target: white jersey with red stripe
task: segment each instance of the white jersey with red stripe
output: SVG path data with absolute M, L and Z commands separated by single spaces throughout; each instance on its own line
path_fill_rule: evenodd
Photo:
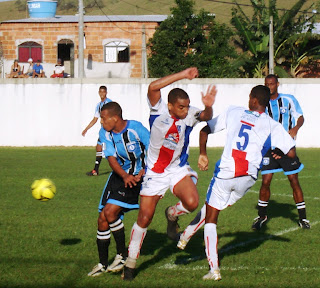
M 167 104 L 160 99 L 156 105 L 152 106 L 150 104 L 150 141 L 147 158 L 147 168 L 157 173 L 162 173 L 166 170 L 169 171 L 178 166 L 182 166 L 188 163 L 189 139 L 190 134 L 194 126 L 199 122 L 198 118 L 202 110 L 194 107 L 190 107 L 187 117 L 184 119 L 178 119 L 174 118 L 169 114 Z
M 223 153 L 221 158 L 216 165 L 215 176 L 222 179 L 228 179 L 241 176 L 250 175 L 256 180 L 262 159 L 262 158 L 269 148 L 278 147 L 286 155 L 290 149 L 295 146 L 295 142 L 285 130 L 282 125 L 275 121 L 265 113 L 260 113 L 248 110 L 242 107 L 230 106 L 224 113 L 207 122 L 210 128 L 212 134 L 227 128 L 227 138 Z

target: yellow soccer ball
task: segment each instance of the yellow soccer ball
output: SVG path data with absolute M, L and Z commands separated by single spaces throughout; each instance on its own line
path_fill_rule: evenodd
M 53 182 L 49 179 L 39 179 L 41 180 L 36 180 L 32 183 L 31 188 L 32 192 L 32 196 L 36 199 L 42 201 L 47 201 L 51 199 L 55 196 L 56 192 L 56 187 Z

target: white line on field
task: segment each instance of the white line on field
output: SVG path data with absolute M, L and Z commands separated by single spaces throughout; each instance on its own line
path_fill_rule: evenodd
M 300 227 L 292 227 L 275 233 L 274 234 L 251 239 L 243 242 L 240 242 L 234 245 L 231 245 L 225 248 L 219 250 L 219 254 L 225 253 L 235 248 L 247 246 L 249 244 L 259 241 L 263 241 L 295 231 L 301 229 Z M 201 266 L 185 267 L 185 265 L 180 265 L 174 264 L 171 260 L 171 262 L 163 265 L 158 268 L 164 269 L 168 269 L 191 270 L 196 270 L 207 269 L 207 265 Z M 277 269 L 288 270 L 303 269 L 316 270 L 320 270 L 320 267 L 311 267 L 307 268 L 299 267 L 277 267 Z M 202 259 L 199 255 L 194 257 L 185 259 L 181 264 L 185 264 Z M 222 270 L 244 270 L 249 269 L 249 267 L 242 266 L 234 268 L 222 267 Z M 311 223 L 310 222 L 311 228 L 320 223 L 320 221 L 316 221 Z M 268 268 L 261 267 L 261 269 L 266 269 Z
M 283 194 L 271 193 L 271 195 L 278 196 L 288 197 L 293 198 L 293 195 L 291 194 Z M 320 200 L 320 197 L 313 197 L 305 196 L 304 194 L 304 199 L 319 200 Z M 250 190 L 246 193 L 252 193 L 259 194 L 259 191 L 254 190 Z

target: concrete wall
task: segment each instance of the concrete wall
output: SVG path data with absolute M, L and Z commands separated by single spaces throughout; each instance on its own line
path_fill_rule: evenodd
M 88 131 L 86 136 L 82 137 L 81 132 L 93 118 L 95 106 L 99 100 L 98 89 L 100 85 L 108 85 L 108 97 L 115 101 L 119 102 L 123 109 L 124 118 L 139 120 L 148 128 L 149 111 L 146 100 L 148 85 L 153 79 L 110 79 L 96 79 L 0 79 L 0 146 L 95 146 L 100 125 L 98 123 Z M 162 95 L 166 99 L 168 91 L 175 87 L 179 87 L 187 91 L 191 99 L 191 106 L 202 107 L 200 91 L 205 92 L 209 84 L 217 84 L 218 94 L 214 109 L 214 115 L 220 114 L 229 104 L 247 106 L 249 93 L 253 86 L 263 83 L 264 79 L 196 79 L 191 81 L 183 80 L 163 89 Z M 298 134 L 297 147 L 320 147 L 320 135 L 318 125 L 320 79 L 281 79 L 279 92 L 290 93 L 296 96 L 304 111 L 305 123 Z M 225 133 L 221 132 L 209 137 L 209 146 L 223 146 Z M 204 124 L 200 123 L 191 134 L 191 146 L 198 146 L 198 132 Z

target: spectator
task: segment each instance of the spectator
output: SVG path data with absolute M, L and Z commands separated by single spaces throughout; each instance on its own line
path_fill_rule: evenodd
M 49 77 L 54 78 L 64 78 L 64 71 L 65 69 L 63 65 L 62 66 L 62 61 L 60 58 L 57 60 L 57 64 L 55 66 L 54 73 Z
M 33 76 L 31 77 L 36 78 L 36 77 L 43 78 L 45 77 L 45 74 L 43 70 L 43 66 L 41 65 L 41 61 L 39 60 L 37 60 L 37 63 L 33 65 Z
M 33 63 L 33 59 L 31 58 L 28 59 L 29 66 L 27 71 L 24 75 L 25 78 L 32 77 L 33 75 L 33 68 L 34 64 Z
M 18 60 L 14 60 L 14 62 L 12 66 L 11 65 L 11 70 L 9 75 L 8 78 L 19 78 L 23 77 L 21 70 L 21 66 L 18 64 Z

